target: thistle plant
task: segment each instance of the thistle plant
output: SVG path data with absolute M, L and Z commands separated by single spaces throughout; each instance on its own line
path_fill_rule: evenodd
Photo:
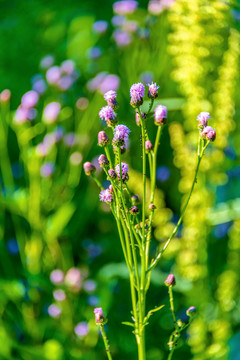
M 128 145 L 130 131 L 128 127 L 118 123 L 116 111 L 118 104 L 116 100 L 116 92 L 110 91 L 104 95 L 107 105 L 102 108 L 99 113 L 100 118 L 106 122 L 107 127 L 111 129 L 113 134 L 111 142 L 105 131 L 100 131 L 98 135 L 98 145 L 103 148 L 105 154 L 101 154 L 98 159 L 99 165 L 104 171 L 111 185 L 105 190 L 95 174 L 96 167 L 88 161 L 84 165 L 85 174 L 93 178 L 100 189 L 100 201 L 108 203 L 116 222 L 123 254 L 129 273 L 130 290 L 132 307 L 131 316 L 132 321 L 122 323 L 133 328 L 138 350 L 138 360 L 146 360 L 145 337 L 145 331 L 152 313 L 160 310 L 164 305 L 160 304 L 156 308 L 148 310 L 146 300 L 147 293 L 151 282 L 151 274 L 153 270 L 159 263 L 163 254 L 176 234 L 181 224 L 196 182 L 200 164 L 206 149 L 210 142 L 214 141 L 216 136 L 215 130 L 207 124 L 210 117 L 210 113 L 204 112 L 200 113 L 197 117 L 199 132 L 196 169 L 191 188 L 176 226 L 168 239 L 152 260 L 149 254 L 150 247 L 153 237 L 153 220 L 155 208 L 156 171 L 158 151 L 162 130 L 167 122 L 167 108 L 163 105 L 157 105 L 152 113 L 154 101 L 158 96 L 158 85 L 154 83 L 148 85 L 149 108 L 147 114 L 141 111 L 145 93 L 145 87 L 142 83 L 132 84 L 130 91 L 130 103 L 136 113 L 136 124 L 140 127 L 142 174 L 142 194 L 131 194 L 127 184 L 130 174 L 129 165 L 122 161 L 122 154 L 126 152 Z M 169 360 L 171 359 L 181 333 L 190 323 L 196 310 L 191 306 L 187 311 L 187 320 L 177 319 L 174 308 L 173 287 L 176 283 L 174 275 L 170 273 L 165 282 L 169 292 L 169 302 L 174 324 L 174 328 L 168 343 L 169 349 Z M 112 359 L 104 328 L 106 319 L 101 308 L 96 308 L 95 313 L 96 324 L 100 326 L 108 358 Z M 156 133 L 154 141 L 150 139 L 147 128 L 147 122 L 153 119 L 156 126 Z M 149 178 L 151 189 L 150 198 L 146 197 L 146 186 L 147 178 Z M 149 216 L 145 213 L 148 206 Z M 138 203 L 141 198 L 141 204 Z

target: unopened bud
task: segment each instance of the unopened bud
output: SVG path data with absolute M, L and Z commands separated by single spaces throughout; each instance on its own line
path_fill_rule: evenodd
M 133 215 L 135 215 L 139 213 L 139 210 L 137 206 L 132 206 L 130 209 L 130 213 Z
M 175 286 L 176 284 L 175 276 L 173 274 L 169 274 L 166 280 L 165 281 L 165 285 L 169 287 L 170 286 Z
M 109 139 L 107 135 L 104 131 L 100 131 L 98 134 L 98 145 L 103 147 L 109 144 L 110 143 Z
M 102 166 L 103 168 L 108 166 L 109 162 L 107 158 L 104 154 L 101 154 L 98 159 L 98 162 L 101 168 Z
M 149 153 L 153 148 L 152 142 L 150 140 L 146 140 L 148 141 L 145 141 L 145 147 L 146 153 Z
M 86 175 L 89 176 L 93 174 L 96 170 L 95 166 L 91 163 L 89 162 L 85 162 L 83 166 L 84 170 Z

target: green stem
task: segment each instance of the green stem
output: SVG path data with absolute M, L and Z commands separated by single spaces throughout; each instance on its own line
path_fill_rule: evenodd
M 169 296 L 170 308 L 171 310 L 174 323 L 175 325 L 176 323 L 176 318 L 174 306 L 173 295 L 172 286 L 169 286 Z
M 102 190 L 104 189 L 101 183 L 98 179 L 95 174 L 93 174 L 91 175 L 94 180 L 99 188 Z
M 168 360 L 171 360 L 174 352 L 174 347 L 170 352 L 168 358 Z
M 108 359 L 111 360 L 112 360 L 112 356 L 111 355 L 109 343 L 108 341 L 104 327 L 104 325 L 100 325 L 100 329 L 102 336 L 104 344 Z
M 173 231 L 171 235 L 165 244 L 163 248 L 159 253 L 155 259 L 152 263 L 147 270 L 147 272 L 148 272 L 154 269 L 157 265 L 162 255 L 177 232 L 181 224 L 190 199 L 196 182 L 197 182 L 197 176 L 200 164 L 203 154 L 203 152 L 202 151 L 200 155 L 198 155 L 197 167 L 196 168 L 194 177 L 190 191 L 184 206 L 180 217 L 176 226 Z

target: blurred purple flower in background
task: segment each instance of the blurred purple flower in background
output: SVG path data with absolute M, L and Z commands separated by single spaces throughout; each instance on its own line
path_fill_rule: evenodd
M 39 99 L 39 96 L 37 92 L 33 90 L 30 90 L 22 96 L 21 103 L 22 107 L 26 109 L 29 109 L 35 106 L 37 103 Z
M 167 181 L 170 177 L 171 173 L 169 168 L 166 166 L 160 166 L 158 167 L 157 168 L 156 173 L 156 177 L 158 181 L 163 182 Z
M 93 47 L 89 49 L 88 48 L 87 54 L 90 59 L 98 59 L 102 54 L 102 49 L 100 47 L 96 46 Z
M 117 27 L 122 26 L 125 20 L 125 17 L 120 15 L 115 15 L 112 19 L 111 21 L 113 26 Z
M 77 268 L 70 268 L 67 272 L 64 279 L 65 283 L 73 292 L 77 292 L 81 289 L 82 285 L 82 276 L 80 270 Z
M 93 25 L 93 30 L 98 33 L 101 34 L 105 33 L 107 30 L 108 26 L 108 22 L 103 20 L 100 20 L 96 21 Z
M 75 145 L 77 141 L 77 137 L 76 137 L 75 133 L 69 133 L 65 135 L 63 139 L 64 142 L 67 147 L 71 147 Z
M 66 295 L 64 291 L 62 289 L 58 289 L 53 292 L 53 297 L 54 297 L 56 301 L 64 301 L 66 299 Z
M 97 286 L 95 281 L 90 279 L 88 280 L 86 280 L 83 285 L 83 287 L 86 292 L 90 292 L 90 293 L 95 291 L 96 290 L 96 286 Z
M 118 76 L 113 74 L 108 74 L 103 80 L 99 86 L 99 91 L 103 94 L 104 94 L 110 90 L 117 90 L 119 86 L 120 81 Z
M 47 55 L 41 59 L 40 66 L 42 69 L 46 69 L 52 66 L 54 62 L 54 56 L 52 55 Z
M 56 120 L 59 114 L 61 107 L 60 103 L 56 102 L 55 102 L 48 103 L 43 112 L 43 121 L 48 124 L 50 123 L 54 123 Z
M 59 269 L 56 269 L 51 272 L 50 277 L 51 282 L 55 284 L 59 284 L 63 283 L 64 279 L 64 275 L 63 271 Z
M 120 47 L 123 46 L 123 47 L 129 45 L 131 42 L 131 38 L 129 34 L 125 31 L 121 29 L 116 29 L 113 33 L 113 37 L 115 41 Z
M 132 14 L 136 9 L 138 5 L 138 2 L 133 0 L 124 0 L 122 1 L 118 1 L 113 4 L 113 9 L 114 13 L 118 14 L 119 15 L 123 15 Z
M 46 163 L 42 165 L 40 169 L 40 173 L 43 178 L 47 178 L 51 176 L 53 174 L 54 168 L 54 164 L 50 162 L 46 162 Z
M 71 60 L 66 60 L 62 62 L 60 68 L 61 72 L 68 75 L 72 75 L 74 73 L 75 67 L 75 63 Z
M 55 304 L 51 304 L 48 308 L 48 313 L 51 317 L 58 318 L 61 314 L 62 310 L 56 305 Z
M 47 70 L 46 77 L 48 83 L 52 85 L 57 85 L 59 80 L 61 76 L 61 71 L 59 66 L 54 66 L 52 67 Z
M 81 322 L 77 324 L 74 330 L 75 334 L 78 336 L 83 337 L 87 335 L 89 330 L 88 331 L 88 326 L 87 322 Z

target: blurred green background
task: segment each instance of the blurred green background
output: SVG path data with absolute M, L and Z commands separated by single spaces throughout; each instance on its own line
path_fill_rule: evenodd
M 130 14 L 122 15 L 113 11 L 113 1 L 60 1 L 0 1 L 0 90 L 11 89 L 11 101 L 7 92 L 1 92 L 0 151 L 0 314 L 0 359 L 45 360 L 105 359 L 106 355 L 94 321 L 93 308 L 101 305 L 108 318 L 107 331 L 114 359 L 136 359 L 135 339 L 130 329 L 120 323 L 130 320 L 129 285 L 115 224 L 108 208 L 99 203 L 98 190 L 93 182 L 82 173 L 82 162 L 89 160 L 95 162 L 101 151 L 97 146 L 97 132 L 104 127 L 97 114 L 104 104 L 103 93 L 112 88 L 118 89 L 118 119 L 131 129 L 130 148 L 123 158 L 130 166 L 129 186 L 132 192 L 140 192 L 140 164 L 139 129 L 136 125 L 134 112 L 129 103 L 129 87 L 136 82 L 156 82 L 160 85 L 158 102 L 167 106 L 169 111 L 168 123 L 163 131 L 158 159 L 156 212 L 151 255 L 164 243 L 179 218 L 181 206 L 190 188 L 196 162 L 196 148 L 198 134 L 196 116 L 202 111 L 209 111 L 212 117 L 211 124 L 217 131 L 217 139 L 208 149 L 201 165 L 200 175 L 181 228 L 153 275 L 147 308 L 166 304 L 162 311 L 153 315 L 147 329 L 147 360 L 167 359 L 167 343 L 172 327 L 167 291 L 163 284 L 168 273 L 172 272 L 176 275 L 175 300 L 177 315 L 182 316 L 190 305 L 197 307 L 197 316 L 179 343 L 174 357 L 178 359 L 211 360 L 240 360 L 240 239 L 240 142 L 239 121 L 240 99 L 239 85 L 240 17 L 238 1 L 164 0 L 152 2 L 139 1 L 138 7 Z M 32 88 L 40 94 L 37 104 L 23 112 L 22 96 Z M 51 102 L 60 104 L 61 109 L 56 119 L 46 120 L 45 106 Z M 148 124 L 150 138 L 154 136 L 155 128 L 151 120 Z M 103 174 L 98 170 L 99 179 L 105 184 Z

